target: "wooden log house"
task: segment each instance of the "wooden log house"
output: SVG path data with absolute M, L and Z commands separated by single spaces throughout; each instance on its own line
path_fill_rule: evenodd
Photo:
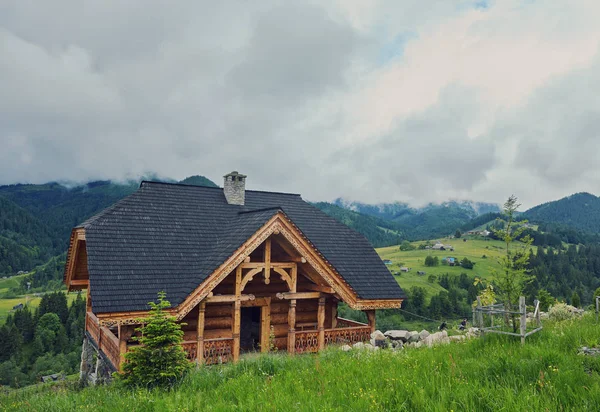
M 148 314 L 148 302 L 156 300 L 158 291 L 165 291 L 172 306 L 169 310 L 183 325 L 185 350 L 191 361 L 207 364 L 238 360 L 241 353 L 252 351 L 267 352 L 275 347 L 290 353 L 317 352 L 329 344 L 367 341 L 375 327 L 375 310 L 400 307 L 404 294 L 380 258 L 365 238 L 304 201 L 299 195 L 245 190 L 246 176 L 233 172 L 224 177 L 224 189 L 142 181 L 138 191 L 72 230 L 64 279 L 69 291 L 87 289 L 87 308 L 85 344 L 91 345 L 112 370 L 118 370 L 124 354 L 135 343 L 132 339 L 141 318 Z M 366 311 L 369 324 L 365 324 L 337 317 L 338 302 L 346 302 L 351 308 Z

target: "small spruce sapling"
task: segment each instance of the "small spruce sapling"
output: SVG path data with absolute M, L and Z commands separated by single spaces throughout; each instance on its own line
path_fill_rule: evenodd
M 139 342 L 140 346 L 132 348 L 130 352 L 126 353 L 122 372 L 119 376 L 121 380 L 126 386 L 151 388 L 156 387 L 171 387 L 180 381 L 191 366 L 181 345 L 184 333 L 181 329 L 181 325 L 176 322 L 176 318 L 168 314 L 165 310 L 170 307 L 170 302 L 165 299 L 165 292 L 158 292 L 158 302 L 148 302 L 151 307 L 150 315 L 145 319 L 139 320 L 144 326 L 136 329 L 142 336 L 132 338 Z

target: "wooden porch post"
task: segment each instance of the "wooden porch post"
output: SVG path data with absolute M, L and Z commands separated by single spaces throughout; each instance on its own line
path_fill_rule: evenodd
M 337 305 L 338 301 L 334 298 L 333 297 L 332 302 L 331 324 L 331 328 L 334 329 L 337 327 Z
M 288 335 L 288 354 L 295 354 L 295 335 L 296 313 L 296 299 L 291 299 L 288 314 L 288 324 L 289 328 Z M 296 293 L 297 289 L 297 267 L 295 264 L 291 269 L 291 274 L 292 286 L 290 292 Z
M 318 314 L 317 318 L 318 322 L 318 345 L 319 351 L 323 349 L 325 345 L 324 323 L 325 319 L 325 297 L 320 297 L 318 305 Z
M 368 319 L 368 323 L 370 327 L 371 331 L 371 333 L 375 332 L 376 328 L 376 314 L 375 310 L 369 310 L 365 311 L 366 314 Z
M 291 299 L 289 304 L 288 317 L 288 324 L 289 328 L 288 333 L 288 354 L 295 354 L 295 334 L 296 312 L 296 299 Z
M 266 353 L 270 351 L 270 323 L 271 325 L 270 318 L 270 298 L 266 298 L 268 299 L 268 304 L 261 307 L 261 330 L 260 345 L 262 353 Z
M 199 310 L 198 312 L 197 335 L 197 353 L 196 360 L 198 364 L 204 364 L 204 331 L 205 317 L 206 301 L 202 300 L 198 306 Z
M 125 361 L 124 355 L 127 353 L 127 340 L 129 340 L 133 334 L 134 330 L 133 326 L 123 325 L 118 325 L 119 350 L 120 356 L 120 370 Z
M 232 332 L 233 340 L 233 361 L 236 362 L 239 360 L 240 348 L 240 332 L 241 310 L 241 304 L 240 297 L 241 293 L 242 271 L 242 267 L 240 265 L 236 270 L 235 295 L 236 299 L 234 303 L 233 314 Z

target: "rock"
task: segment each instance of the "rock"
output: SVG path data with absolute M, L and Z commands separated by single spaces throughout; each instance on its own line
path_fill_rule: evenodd
M 597 357 L 600 356 L 600 348 L 589 348 L 584 346 L 580 348 L 578 354 L 580 355 L 584 355 Z
M 401 340 L 391 341 L 391 347 L 394 349 L 403 349 L 404 345 L 402 341 Z
M 407 341 L 411 343 L 416 342 L 418 342 L 420 339 L 419 333 L 415 331 L 411 331 L 409 337 Z
M 341 347 L 341 350 L 345 352 L 352 350 L 352 347 L 346 344 Z
M 450 343 L 450 339 L 449 339 L 446 331 L 440 331 L 442 332 L 437 332 L 426 337 L 422 342 L 423 344 L 428 346 L 429 347 L 440 344 L 445 344 Z
M 386 348 L 388 346 L 387 343 L 387 339 L 383 333 L 381 331 L 377 330 L 371 334 L 371 337 L 370 344 L 376 347 Z
M 385 331 L 384 336 L 385 336 L 394 341 L 395 341 L 399 340 L 406 343 L 410 335 L 410 332 L 406 330 L 391 330 L 386 332 Z
M 426 330 L 422 330 L 419 334 L 420 340 L 423 340 L 429 336 L 431 334 Z
M 353 343 L 353 348 L 356 349 L 363 349 L 365 345 L 363 342 L 358 342 L 354 344 Z
M 462 341 L 466 339 L 466 336 L 464 335 L 454 335 L 449 337 L 450 341 L 454 342 L 458 342 Z
M 378 350 L 379 348 L 375 346 L 370 344 L 371 343 L 367 343 L 365 344 L 364 344 L 363 348 L 368 350 L 375 351 L 373 350 Z

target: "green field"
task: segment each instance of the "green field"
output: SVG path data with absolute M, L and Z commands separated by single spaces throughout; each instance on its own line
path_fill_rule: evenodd
M 425 288 L 430 296 L 444 290 L 437 282 L 430 283 L 427 276 L 432 275 L 440 276 L 447 273 L 451 276 L 459 276 L 462 272 L 472 277 L 477 277 L 489 279 L 493 278 L 491 269 L 499 269 L 498 259 L 504 252 L 504 242 L 488 239 L 477 236 L 468 236 L 460 239 L 449 238 L 439 239 L 443 244 L 453 246 L 455 251 L 425 250 L 419 250 L 418 245 L 425 242 L 412 242 L 418 249 L 409 251 L 400 251 L 399 246 L 394 246 L 376 249 L 382 259 L 389 259 L 393 264 L 388 266 L 392 273 L 401 273 L 395 277 L 402 289 L 409 289 L 414 286 L 419 286 Z M 466 269 L 459 266 L 449 266 L 441 264 L 441 260 L 446 257 L 456 257 L 459 261 L 466 257 L 475 263 L 474 269 Z M 440 265 L 435 267 L 426 267 L 424 263 L 425 259 L 428 255 L 437 256 L 440 261 Z M 412 269 L 408 272 L 400 272 L 402 266 Z M 425 271 L 426 275 L 418 275 L 417 271 Z
M 0 299 L 0 325 L 4 324 L 5 319 L 12 310 L 12 308 L 20 303 L 24 304 L 27 302 L 30 309 L 34 309 L 38 307 L 41 301 L 41 297 L 35 297 L 32 293 L 27 301 L 26 296 L 20 296 L 15 298 L 5 299 Z M 78 292 L 75 292 L 67 294 L 67 301 L 69 305 L 76 297 Z
M 496 335 L 432 348 L 406 349 L 396 352 L 390 350 L 345 352 L 332 348 L 321 353 L 292 356 L 272 354 L 245 359 L 236 364 L 200 368 L 191 373 L 179 386 L 166 391 L 141 389 L 129 390 L 113 385 L 79 389 L 72 383 L 39 386 L 34 389 L 10 390 L 0 395 L 0 410 L 17 411 L 189 411 L 196 410 L 221 411 L 513 411 L 597 411 L 600 404 L 600 358 L 578 355 L 580 346 L 594 347 L 600 345 L 600 329 L 591 313 L 581 320 L 567 321 L 557 324 L 546 322 L 542 331 L 530 337 L 523 346 L 518 339 Z
M 5 279 L 0 279 L 0 295 L 1 295 L 6 292 L 11 288 L 19 286 L 20 281 L 22 277 L 27 276 L 28 275 L 18 275 L 20 276 L 15 276 Z

